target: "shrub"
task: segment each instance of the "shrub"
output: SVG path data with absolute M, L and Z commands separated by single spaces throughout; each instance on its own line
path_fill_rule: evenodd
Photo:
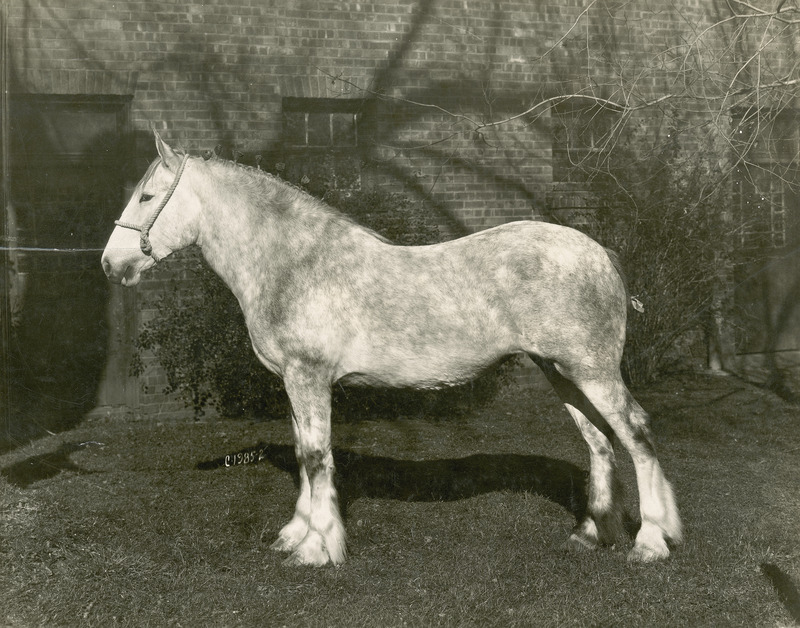
M 284 416 L 289 408 L 281 380 L 263 367 L 254 355 L 238 302 L 214 272 L 198 257 L 192 269 L 196 280 L 189 285 L 177 285 L 160 295 L 155 303 L 157 316 L 143 326 L 138 338 L 132 371 L 137 375 L 144 373 L 144 352 L 152 352 L 164 370 L 168 381 L 165 393 L 177 392 L 199 417 L 210 404 L 224 416 Z M 511 365 L 507 364 L 468 385 L 440 392 L 335 388 L 334 407 L 337 415 L 359 418 L 366 416 L 408 414 L 411 407 L 417 413 L 438 415 L 453 414 L 466 404 L 482 403 L 492 398 L 510 379 Z M 327 193 L 325 200 L 359 222 L 397 243 L 406 245 L 429 244 L 441 240 L 438 228 L 429 222 L 429 213 L 403 195 L 374 189 L 365 191 Z
M 191 266 L 194 279 L 189 289 L 174 282 L 172 288 L 160 294 L 155 304 L 157 317 L 144 324 L 138 336 L 132 369 L 133 374 L 140 376 L 144 371 L 143 354 L 148 351 L 152 352 L 165 372 L 168 383 L 164 391 L 167 395 L 176 391 L 193 410 L 196 417 L 202 416 L 205 406 L 212 405 L 222 414 L 234 416 L 284 413 L 288 405 L 281 381 L 259 363 L 253 351 L 239 304 L 227 287 L 200 257 Z
M 326 202 L 363 225 L 368 227 L 397 244 L 404 245 L 422 245 L 435 243 L 442 240 L 437 226 L 430 221 L 430 212 L 414 204 L 403 194 L 387 192 L 375 188 L 362 191 L 330 191 L 323 197 Z
M 678 127 L 669 128 L 667 141 L 656 144 L 648 142 L 646 128 L 641 126 L 623 136 L 603 161 L 603 167 L 587 172 L 587 183 L 597 208 L 588 230 L 596 239 L 618 253 L 627 278 L 629 291 L 644 304 L 644 313 L 633 312 L 629 315 L 628 338 L 623 361 L 623 373 L 634 385 L 652 382 L 681 355 L 675 349 L 679 342 L 710 323 L 710 310 L 724 273 L 728 242 L 724 216 L 725 188 L 717 159 L 720 153 L 711 146 L 695 145 L 689 150 L 680 148 Z

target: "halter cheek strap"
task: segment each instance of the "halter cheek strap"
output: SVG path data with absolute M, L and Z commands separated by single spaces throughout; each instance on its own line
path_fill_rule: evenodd
M 174 179 L 160 203 L 153 213 L 144 225 L 139 225 L 119 220 L 114 221 L 116 225 L 125 228 L 131 229 L 140 232 L 140 248 L 143 254 L 152 257 L 157 262 L 161 260 L 154 254 L 149 235 L 150 230 L 153 226 L 158 217 L 170 199 L 179 182 L 189 155 L 187 154 L 183 157 Z

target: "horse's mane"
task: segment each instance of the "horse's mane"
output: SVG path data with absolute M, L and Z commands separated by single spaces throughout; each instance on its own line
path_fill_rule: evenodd
M 273 188 L 273 192 L 281 202 L 295 207 L 300 206 L 303 211 L 318 213 L 333 221 L 348 224 L 372 235 L 383 242 L 392 243 L 387 238 L 363 225 L 300 187 L 260 168 L 243 164 L 230 160 L 214 157 L 206 161 L 212 161 L 215 166 L 234 174 L 244 175 L 255 186 L 266 181 Z

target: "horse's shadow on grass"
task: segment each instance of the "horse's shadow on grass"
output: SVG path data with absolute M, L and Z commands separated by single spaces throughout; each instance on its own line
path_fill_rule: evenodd
M 431 501 L 453 501 L 497 491 L 532 492 L 560 505 L 581 521 L 586 511 L 586 471 L 570 463 L 542 456 L 510 454 L 476 454 L 461 458 L 414 461 L 360 454 L 346 449 L 333 449 L 337 472 L 337 485 L 343 510 L 356 499 L 366 497 L 420 502 Z M 240 453 L 258 454 L 258 460 L 266 460 L 277 468 L 292 474 L 295 482 L 299 487 L 298 467 L 293 447 L 286 445 L 260 444 L 232 455 L 198 463 L 197 469 L 212 469 L 224 466 Z
M 800 625 L 800 591 L 789 576 L 774 564 L 768 563 L 764 563 L 760 566 L 763 574 L 769 581 L 778 595 L 779 599 L 796 624 Z

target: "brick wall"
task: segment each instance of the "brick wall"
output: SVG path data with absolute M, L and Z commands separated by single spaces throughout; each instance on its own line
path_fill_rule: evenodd
M 642 0 L 617 8 L 601 2 L 584 15 L 585 2 L 577 0 L 529 2 L 472 0 L 378 1 L 351 2 L 304 0 L 282 3 L 223 0 L 200 2 L 124 2 L 49 0 L 8 0 L 14 90 L 38 93 L 126 93 L 132 95 L 131 123 L 138 130 L 157 124 L 171 140 L 195 151 L 222 143 L 245 152 L 271 150 L 281 139 L 281 97 L 374 97 L 374 92 L 437 106 L 473 120 L 498 119 L 518 113 L 538 100 L 563 92 L 592 90 L 611 97 L 619 58 L 647 61 L 683 37 L 677 10 Z M 460 135 L 458 121 L 431 107 L 406 107 L 405 115 L 395 119 L 398 101 L 383 100 L 377 111 L 383 125 L 377 132 L 381 148 L 369 147 L 395 178 L 434 199 L 471 229 L 541 213 L 541 186 L 549 183 L 549 134 L 545 119 L 536 125 L 528 119 L 485 132 L 482 138 Z M 668 83 L 670 71 L 654 68 L 645 78 L 653 83 Z M 687 0 L 678 7 L 684 14 L 699 2 Z
M 664 95 L 683 79 L 687 62 L 676 48 L 719 18 L 713 5 L 700 0 L 616 2 L 605 0 L 588 7 L 585 0 L 363 0 L 356 2 L 333 0 L 207 0 L 201 1 L 7 0 L 11 57 L 12 92 L 131 95 L 131 129 L 145 132 L 153 122 L 171 143 L 196 152 L 219 145 L 247 153 L 274 154 L 281 141 L 283 97 L 364 98 L 374 102 L 371 132 L 359 148 L 369 165 L 365 181 L 381 180 L 429 201 L 439 223 L 454 232 L 468 232 L 520 218 L 536 218 L 546 214 L 548 194 L 552 184 L 552 138 L 546 106 L 506 124 L 475 129 L 475 125 L 515 116 L 536 103 L 569 92 L 624 100 L 635 86 L 639 97 Z M 155 373 L 142 407 L 172 402 L 155 396 L 163 377 Z M 142 292 L 153 293 L 165 277 L 156 273 Z M 183 272 L 179 263 L 166 272 Z
M 220 143 L 244 152 L 271 151 L 281 137 L 281 98 L 290 96 L 374 98 L 376 92 L 388 97 L 379 101 L 375 144 L 362 148 L 384 165 L 383 171 L 416 192 L 430 196 L 442 209 L 471 230 L 517 218 L 542 214 L 542 190 L 550 181 L 549 159 L 550 139 L 546 113 L 485 131 L 480 138 L 469 132 L 466 124 L 434 107 L 477 121 L 513 116 L 543 98 L 574 91 L 619 98 L 614 90 L 635 79 L 651 86 L 654 94 L 674 80 L 675 71 L 661 53 L 686 38 L 685 19 L 696 15 L 698 24 L 713 18 L 699 9 L 699 0 L 687 0 L 666 6 L 646 0 L 623 4 L 600 2 L 586 12 L 583 0 L 546 1 L 426 0 L 344 2 L 328 0 L 296 0 L 286 3 L 227 0 L 175 2 L 90 0 L 77 4 L 68 0 L 8 0 L 14 90 L 38 93 L 130 94 L 132 128 L 145 130 L 154 122 L 170 140 L 192 150 L 209 149 Z M 428 107 L 404 106 L 394 98 L 422 102 Z

